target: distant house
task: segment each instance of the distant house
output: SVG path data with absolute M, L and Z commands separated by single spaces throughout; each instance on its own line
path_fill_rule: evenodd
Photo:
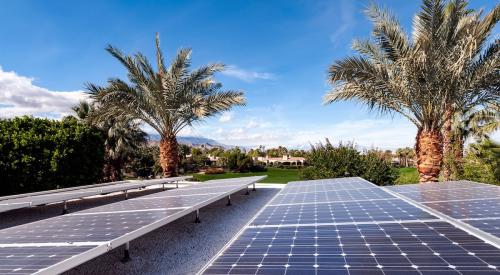
M 278 164 L 296 166 L 303 166 L 305 163 L 306 159 L 302 157 L 291 157 L 288 155 L 284 155 L 281 157 L 271 157 L 267 156 L 263 157 L 253 157 L 254 161 L 257 161 L 265 163 L 267 165 L 274 165 Z

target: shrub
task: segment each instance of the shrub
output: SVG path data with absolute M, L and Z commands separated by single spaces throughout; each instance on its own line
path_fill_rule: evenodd
M 500 184 L 500 144 L 487 139 L 479 143 L 473 143 L 469 145 L 468 152 L 463 162 L 463 174 L 461 178 L 474 181 L 493 184 Z
M 99 130 L 90 127 L 77 122 L 75 118 L 68 118 L 58 121 L 35 118 L 25 116 L 12 119 L 0 120 L 0 174 L 2 178 L 0 189 L 0 195 L 5 195 L 37 191 L 95 183 L 100 177 L 102 171 L 104 156 L 104 140 Z
M 357 175 L 361 175 L 363 167 L 360 153 L 355 149 L 353 144 L 344 145 L 340 143 L 338 147 L 334 147 L 327 139 L 325 144 L 320 143 L 315 146 L 313 146 L 307 160 L 310 166 L 301 170 L 301 177 L 304 179 L 310 179 L 333 178 Z
M 249 172 L 266 172 L 268 169 L 264 166 L 260 164 L 255 164 L 257 165 L 252 165 L 249 170 L 251 171 Z
M 253 165 L 253 161 L 251 157 L 242 152 L 239 148 L 235 148 L 235 149 L 230 150 L 225 153 L 225 157 L 227 161 L 227 166 L 231 171 L 244 172 L 249 172 L 252 165 Z
M 362 157 L 363 163 L 363 172 L 361 177 L 378 185 L 389 185 L 393 184 L 398 177 L 398 171 L 392 167 L 391 162 L 376 152 L 374 151 L 369 151 Z
M 154 176 L 161 172 L 161 168 L 158 157 L 159 153 L 159 146 L 144 146 L 135 151 L 129 159 L 126 165 L 127 172 L 133 172 L 138 177 L 143 178 L 147 178 L 151 176 Z
M 224 168 L 220 167 L 210 167 L 205 170 L 205 174 L 221 174 L 225 173 Z
M 397 176 L 397 172 L 391 168 L 390 163 L 373 151 L 368 151 L 364 156 L 359 152 L 352 143 L 344 144 L 340 143 L 336 148 L 327 139 L 325 144 L 320 143 L 312 148 L 310 153 L 307 157 L 308 167 L 300 170 L 299 174 L 302 179 L 318 179 L 327 178 L 350 177 L 357 176 L 362 177 L 378 185 L 382 185 L 393 184 Z

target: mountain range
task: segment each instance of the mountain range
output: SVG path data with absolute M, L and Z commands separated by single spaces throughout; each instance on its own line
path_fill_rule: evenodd
M 206 137 L 188 136 L 179 136 L 178 135 L 177 140 L 180 144 L 184 144 L 188 145 L 192 147 L 204 147 L 209 149 L 212 148 L 217 148 L 230 149 L 235 147 L 237 146 L 223 144 L 213 139 L 205 138 Z M 157 144 L 160 140 L 160 136 L 157 134 L 148 134 L 150 143 Z M 248 147 L 242 146 L 238 146 L 241 148 L 246 148 Z
M 184 144 L 188 145 L 192 147 L 202 147 L 210 149 L 213 148 L 222 148 L 226 150 L 238 147 L 242 149 L 249 150 L 253 148 L 257 148 L 259 146 L 242 146 L 230 145 L 224 144 L 213 139 L 208 138 L 199 136 L 178 136 L 177 139 L 180 144 Z M 292 146 L 287 146 L 288 150 L 289 149 L 310 150 L 310 144 L 308 143 Z M 149 144 L 159 144 L 160 138 L 159 134 L 149 134 Z M 274 148 L 271 146 L 266 146 L 266 148 Z

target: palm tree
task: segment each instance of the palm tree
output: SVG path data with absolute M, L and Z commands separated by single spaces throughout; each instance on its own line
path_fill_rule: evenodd
M 113 46 L 108 46 L 106 50 L 121 63 L 127 69 L 129 82 L 116 78 L 109 79 L 107 86 L 103 87 L 91 84 L 87 85 L 88 90 L 100 106 L 99 115 L 103 117 L 128 116 L 142 121 L 150 126 L 160 134 L 160 162 L 165 176 L 173 176 L 177 174 L 177 167 L 179 159 L 177 138 L 176 137 L 181 129 L 203 119 L 231 109 L 234 105 L 245 105 L 245 100 L 242 91 L 221 91 L 222 85 L 213 79 L 214 74 L 225 69 L 223 64 L 210 64 L 189 72 L 191 49 L 181 49 L 168 67 L 164 64 L 164 58 L 160 46 L 159 36 L 156 35 L 156 71 L 143 54 L 139 53 L 132 56 L 127 56 Z
M 493 29 L 500 19 L 500 5 L 496 6 L 492 11 L 481 19 L 481 12 L 475 12 L 467 8 L 467 1 L 461 0 L 450 1 L 447 5 L 439 6 L 443 22 L 438 34 L 442 42 L 439 44 L 440 50 L 450 61 L 449 92 L 447 96 L 447 104 L 445 108 L 445 120 L 443 132 L 443 150 L 446 157 L 443 168 L 443 174 L 444 180 L 450 180 L 451 168 L 447 160 L 453 160 L 454 155 L 452 126 L 454 118 L 459 118 L 461 114 L 479 105 L 486 105 L 492 102 L 498 101 L 499 93 L 498 88 L 500 81 L 500 40 L 495 41 L 487 46 L 487 41 Z
M 329 67 L 329 79 L 334 89 L 325 96 L 325 103 L 355 99 L 367 104 L 370 109 L 385 113 L 398 113 L 412 122 L 417 128 L 416 144 L 417 168 L 419 172 L 420 182 L 438 181 L 443 157 L 443 126 L 446 121 L 445 112 L 451 102 L 461 106 L 468 105 L 473 106 L 499 98 L 498 91 L 489 91 L 485 82 L 498 72 L 487 73 L 480 70 L 492 71 L 490 66 L 480 65 L 476 62 L 467 63 L 457 58 L 456 54 L 468 55 L 468 49 L 457 45 L 451 53 L 448 40 L 454 39 L 453 33 L 459 31 L 457 25 L 452 23 L 453 20 L 466 20 L 452 16 L 456 11 L 448 11 L 449 15 L 445 12 L 445 7 L 440 0 L 423 0 L 422 10 L 415 16 L 412 40 L 407 36 L 395 17 L 373 4 L 367 10 L 367 14 L 374 24 L 373 33 L 373 40 L 354 40 L 353 47 L 361 56 L 343 58 Z M 500 8 L 498 7 L 484 18 L 496 17 Z M 466 2 L 455 0 L 456 6 L 462 6 Z M 488 51 L 483 57 L 491 62 Z M 450 39 L 442 39 L 447 35 L 451 35 Z M 499 52 L 494 47 L 495 56 Z M 458 68 L 462 63 L 466 68 Z M 467 74 L 470 70 L 476 72 Z M 460 93 L 454 90 L 460 88 Z
M 94 115 L 97 111 L 95 105 L 86 101 L 82 101 L 77 105 L 72 108 L 76 115 L 77 119 L 97 128 L 101 130 L 105 140 L 105 164 L 103 170 L 103 177 L 102 182 L 122 180 L 122 175 L 121 171 L 126 158 L 138 149 L 141 145 L 145 144 L 147 134 L 140 129 L 140 124 L 129 117 L 113 118 L 108 118 L 103 120 Z
M 453 180 L 460 179 L 462 172 L 462 166 L 465 141 L 470 138 L 474 138 L 478 140 L 484 140 L 489 139 L 490 134 L 500 129 L 500 104 L 491 103 L 480 109 L 474 108 L 464 111 L 460 114 L 456 114 L 452 127 L 451 138 L 451 151 L 448 162 L 450 172 L 449 179 Z

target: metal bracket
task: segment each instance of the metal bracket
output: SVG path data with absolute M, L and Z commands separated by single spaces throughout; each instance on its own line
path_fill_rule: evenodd
M 130 255 L 130 251 L 129 253 L 130 247 L 130 246 L 129 242 L 126 242 L 125 245 L 124 256 L 121 261 L 123 263 L 129 262 L 131 260 Z
M 63 215 L 68 213 L 69 212 L 68 210 L 67 201 L 63 201 L 63 209 L 62 213 Z
M 194 222 L 197 223 L 201 223 L 200 217 L 199 214 L 199 209 L 197 209 L 196 212 L 196 217 Z

